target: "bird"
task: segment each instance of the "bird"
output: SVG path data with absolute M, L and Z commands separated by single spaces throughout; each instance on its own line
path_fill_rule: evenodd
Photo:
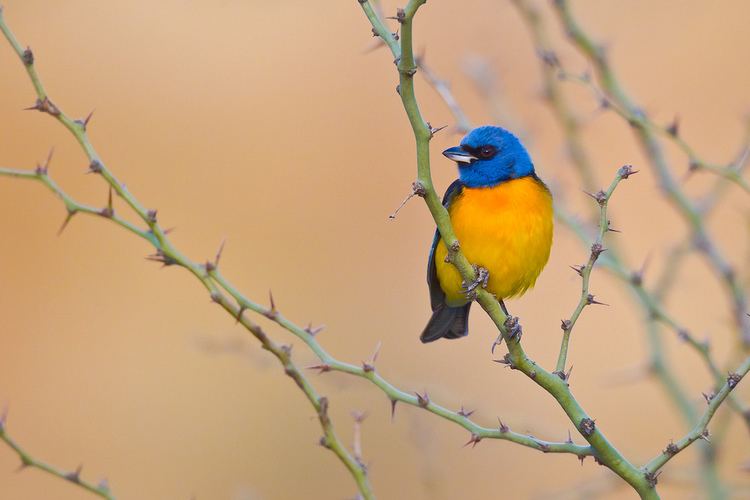
M 495 126 L 480 126 L 465 135 L 458 146 L 443 150 L 443 155 L 457 164 L 459 177 L 448 187 L 443 199 L 462 253 L 478 272 L 477 282 L 467 285 L 456 268 L 448 261 L 449 251 L 437 229 L 429 255 L 427 274 L 432 314 L 420 337 L 424 344 L 443 338 L 456 339 L 468 335 L 468 321 L 470 308 L 473 301 L 472 290 L 481 284 L 499 300 L 504 312 L 508 314 L 504 299 L 520 296 L 533 287 L 549 258 L 553 236 L 553 200 L 549 189 L 537 175 L 530 155 L 517 137 L 506 129 Z

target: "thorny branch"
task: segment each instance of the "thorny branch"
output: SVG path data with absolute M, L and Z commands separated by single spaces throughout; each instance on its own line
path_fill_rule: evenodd
M 397 389 L 377 373 L 373 363 L 363 363 L 361 367 L 339 361 L 331 357 L 314 338 L 314 329 L 299 327 L 283 317 L 272 302 L 270 309 L 246 299 L 218 271 L 218 260 L 201 265 L 187 259 L 173 246 L 157 222 L 156 211 L 145 209 L 138 201 L 114 176 L 97 155 L 87 136 L 88 120 L 71 120 L 48 97 L 36 73 L 31 50 L 22 48 L 7 27 L 0 11 L 0 28 L 24 64 L 37 93 L 37 103 L 31 108 L 51 115 L 63 124 L 79 142 L 89 158 L 91 171 L 100 175 L 110 187 L 143 221 L 149 229 L 142 229 L 118 217 L 110 203 L 103 209 L 77 204 L 49 178 L 47 164 L 34 170 L 0 169 L 0 175 L 38 180 L 61 198 L 68 212 L 67 220 L 79 213 L 106 218 L 144 239 L 157 249 L 153 258 L 167 265 L 175 265 L 185 268 L 201 281 L 213 300 L 234 317 L 270 351 L 277 357 L 287 373 L 304 392 L 317 412 L 324 434 L 322 444 L 331 449 L 348 468 L 365 498 L 373 498 L 360 456 L 352 456 L 336 437 L 328 415 L 328 399 L 319 395 L 292 361 L 289 348 L 275 343 L 262 329 L 243 314 L 246 309 L 261 313 L 303 340 L 322 362 L 314 368 L 321 372 L 338 371 L 368 379 L 388 396 L 394 406 L 397 401 L 420 407 L 462 426 L 471 432 L 470 444 L 485 438 L 504 439 L 545 452 L 569 453 L 582 457 L 592 455 L 628 482 L 644 498 L 655 498 L 656 472 L 674 455 L 702 436 L 714 413 L 750 368 L 750 359 L 744 362 L 711 399 L 708 409 L 696 428 L 669 448 L 669 457 L 659 455 L 641 470 L 627 461 L 605 437 L 573 397 L 567 382 L 540 367 L 527 357 L 514 333 L 520 327 L 516 318 L 506 317 L 495 299 L 484 290 L 478 290 L 477 299 L 504 335 L 509 351 L 504 361 L 511 367 L 522 372 L 556 398 L 589 446 L 576 445 L 571 442 L 551 443 L 513 432 L 501 422 L 498 428 L 483 428 L 469 419 L 471 412 L 465 410 L 451 411 L 432 402 L 426 394 L 411 394 Z M 447 215 L 431 183 L 428 142 L 436 130 L 423 120 L 414 94 L 413 77 L 417 69 L 412 47 L 412 21 L 423 0 L 413 0 L 395 15 L 401 30 L 400 40 L 388 31 L 379 15 L 368 1 L 359 2 L 377 34 L 389 48 L 395 57 L 400 80 L 399 93 L 415 134 L 419 182 L 424 188 L 422 194 L 444 239 L 452 250 L 451 259 L 466 280 L 474 279 L 473 269 L 461 252 Z M 718 269 L 725 264 L 710 242 L 701 248 Z M 697 214 L 699 221 L 690 221 L 697 236 L 706 235 L 698 213 L 685 210 L 688 219 Z M 683 195 L 671 185 L 667 190 L 678 206 L 684 207 Z M 737 280 L 725 273 L 725 278 L 735 298 L 741 293 L 731 288 Z
M 8 434 L 7 427 L 7 413 L 3 413 L 0 417 L 0 440 L 15 452 L 21 462 L 21 469 L 30 468 L 35 468 L 46 473 L 71 483 L 99 497 L 109 500 L 115 500 L 106 480 L 102 480 L 98 484 L 94 484 L 85 480 L 81 476 L 82 466 L 80 466 L 74 471 L 64 471 L 39 460 L 32 456 L 24 449 Z
M 750 345 L 750 318 L 748 311 L 746 294 L 735 270 L 726 259 L 710 236 L 699 208 L 686 194 L 674 177 L 657 137 L 659 127 L 653 126 L 647 114 L 628 97 L 609 63 L 605 50 L 594 42 L 581 28 L 576 21 L 566 0 L 555 0 L 553 4 L 560 20 L 572 42 L 593 66 L 596 76 L 609 104 L 615 105 L 625 116 L 650 162 L 665 194 L 685 221 L 691 231 L 694 245 L 705 257 L 717 276 L 725 286 L 730 300 L 733 317 L 741 338 L 746 345 Z M 668 134 L 677 137 L 676 130 L 672 126 L 673 133 Z
M 262 346 L 276 356 L 286 372 L 303 391 L 315 409 L 324 433 L 321 444 L 333 451 L 350 471 L 358 486 L 361 495 L 365 498 L 374 498 L 360 457 L 349 453 L 337 437 L 328 414 L 328 399 L 318 395 L 309 381 L 292 361 L 289 347 L 278 344 L 244 314 L 246 310 L 254 311 L 270 319 L 302 340 L 319 358 L 321 364 L 309 368 L 322 372 L 337 371 L 367 379 L 388 396 L 393 408 L 399 402 L 422 408 L 468 430 L 474 443 L 484 439 L 496 439 L 508 441 L 547 453 L 568 453 L 582 459 L 596 454 L 591 446 L 574 444 L 570 439 L 563 442 L 545 441 L 529 435 L 515 432 L 502 422 L 496 427 L 484 427 L 471 420 L 472 411 L 462 409 L 453 411 L 430 400 L 427 394 L 413 394 L 399 389 L 376 372 L 374 364 L 363 363 L 361 367 L 340 361 L 331 356 L 315 339 L 318 329 L 311 326 L 303 328 L 286 319 L 272 303 L 271 307 L 265 307 L 246 298 L 220 273 L 218 266 L 221 249 L 214 260 L 201 265 L 186 258 L 170 242 L 164 229 L 157 223 L 157 211 L 145 209 L 138 201 L 115 177 L 97 154 L 87 138 L 88 120 L 73 120 L 52 103 L 37 75 L 31 50 L 22 48 L 6 24 L 0 10 L 0 29 L 24 64 L 37 93 L 38 101 L 32 108 L 51 115 L 65 126 L 82 146 L 89 159 L 89 171 L 100 175 L 110 187 L 145 223 L 148 229 L 142 229 L 119 216 L 109 202 L 104 209 L 78 203 L 49 176 L 49 160 L 32 171 L 0 167 L 0 176 L 11 177 L 38 181 L 52 191 L 63 203 L 67 211 L 66 224 L 76 214 L 86 214 L 106 219 L 144 239 L 157 250 L 150 258 L 167 266 L 180 266 L 191 272 L 207 289 L 212 300 L 223 308 L 261 342 Z M 26 455 L 28 462 L 38 463 Z

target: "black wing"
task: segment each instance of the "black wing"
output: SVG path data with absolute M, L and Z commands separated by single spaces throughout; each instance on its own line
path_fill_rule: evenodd
M 444 304 L 445 295 L 439 283 L 436 270 L 435 259 L 435 252 L 440 236 L 439 231 L 436 229 L 429 256 L 427 275 L 427 281 L 430 293 L 431 307 L 433 311 Z M 448 208 L 454 199 L 462 192 L 463 186 L 460 180 L 456 180 L 447 189 L 442 202 L 443 206 Z

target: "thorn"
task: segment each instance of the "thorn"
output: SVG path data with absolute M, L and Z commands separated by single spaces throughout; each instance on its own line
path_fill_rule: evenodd
M 430 402 L 429 397 L 426 391 L 425 391 L 424 395 L 419 394 L 418 392 L 416 393 L 418 404 L 420 407 L 425 408 L 429 405 Z
M 93 115 L 94 111 L 93 109 L 86 117 L 83 121 L 82 124 L 84 130 L 86 130 L 89 123 Z
M 363 369 L 367 373 L 375 371 L 375 364 L 377 360 L 382 344 L 379 340 L 371 357 L 369 361 L 362 363 Z
M 413 182 L 411 187 L 412 189 L 411 193 L 406 197 L 391 215 L 388 216 L 389 220 L 394 220 L 397 216 L 400 211 L 408 202 L 412 197 L 417 196 L 422 197 L 426 196 L 426 189 L 422 183 L 418 180 Z
M 307 327 L 304 328 L 305 332 L 314 337 L 315 336 L 322 331 L 325 327 L 325 325 L 321 325 L 317 327 L 313 327 L 311 322 L 309 323 Z
M 218 268 L 219 262 L 223 252 L 225 245 L 226 241 L 225 237 L 221 242 L 219 247 L 215 258 L 214 265 L 217 269 Z
M 503 421 L 499 418 L 501 417 L 497 417 L 499 424 L 499 432 L 503 434 L 509 432 L 509 427 L 503 423 Z
M 79 465 L 77 469 L 73 472 L 67 473 L 64 477 L 71 482 L 78 484 L 80 483 L 80 474 L 82 470 L 83 465 Z
M 269 293 L 270 309 L 269 309 L 263 313 L 266 317 L 273 320 L 277 318 L 278 317 L 278 313 L 272 293 L 272 292 L 269 288 Z
M 378 341 L 375 350 L 371 359 L 372 359 L 373 363 L 377 361 L 378 356 L 382 346 L 382 342 L 380 341 Z
M 567 432 L 567 436 L 568 436 L 566 441 L 565 442 L 569 444 L 573 444 L 572 436 L 570 431 L 568 428 Z
M 159 212 L 155 209 L 152 209 L 147 211 L 147 219 L 150 224 L 156 224 L 157 222 L 157 212 Z
M 90 162 L 89 167 L 87 173 L 101 173 L 103 169 L 103 166 L 100 161 L 99 161 L 95 159 Z
M 607 199 L 607 194 L 602 190 L 601 190 L 596 193 L 589 193 L 591 192 L 583 191 L 583 192 L 595 200 L 601 206 L 602 206 L 606 203 Z
M 632 165 L 623 165 L 618 171 L 618 176 L 623 179 L 627 179 L 632 175 L 636 174 L 640 171 L 636 170 L 633 170 L 633 169 Z
M 579 276 L 583 277 L 583 270 L 584 270 L 586 266 L 582 265 L 570 265 L 572 266 L 568 266 L 575 271 Z
M 665 131 L 670 135 L 676 138 L 679 134 L 679 116 L 675 116 L 675 117 L 671 123 L 665 128 Z
M 397 12 L 396 16 L 385 17 L 387 18 L 385 19 L 390 19 L 397 20 L 402 25 L 405 21 L 405 13 L 404 9 L 400 8 L 397 8 Z
M 445 125 L 435 128 L 432 127 L 428 121 L 427 123 L 430 133 L 430 138 L 434 137 L 435 134 L 442 130 L 443 130 L 449 126 Z
M 50 98 L 45 97 L 44 99 L 37 99 L 34 105 L 30 107 L 24 108 L 24 110 L 36 110 L 41 112 L 45 112 L 51 115 L 56 117 L 61 114 L 60 110 L 49 99 Z
M 49 150 L 48 156 L 46 160 L 43 164 L 37 164 L 35 172 L 38 176 L 42 176 L 47 175 L 50 163 L 54 153 L 54 147 Z
M 513 369 L 516 367 L 513 364 L 510 354 L 511 353 L 506 353 L 504 357 L 501 359 L 497 359 L 493 360 L 494 362 L 505 365 Z
M 469 418 L 474 412 L 474 410 L 466 410 L 463 405 L 462 405 L 460 410 L 456 413 L 459 413 L 457 414 L 465 418 Z
M 157 251 L 153 254 L 146 256 L 146 259 L 151 261 L 158 262 L 162 263 L 162 267 L 165 267 L 173 265 L 177 263 L 173 258 L 166 255 L 164 253 L 161 249 L 157 249 Z
M 601 305 L 608 306 L 610 305 L 596 300 L 594 295 L 592 294 L 588 294 L 586 301 L 587 305 Z
M 567 381 L 569 380 L 572 373 L 573 367 L 575 365 L 571 365 L 567 372 L 563 374 L 564 376 L 564 380 Z
M 319 374 L 321 374 L 326 373 L 331 371 L 331 368 L 329 364 L 325 363 L 320 363 L 322 364 L 309 366 L 308 365 L 307 369 L 314 370 L 318 370 Z
M 60 227 L 57 232 L 57 236 L 59 237 L 63 232 L 66 228 L 73 217 L 77 214 L 77 210 L 73 209 L 68 209 L 68 211 L 67 215 L 65 219 Z
M 226 239 L 223 239 L 221 242 L 213 262 L 207 261 L 205 266 L 208 273 L 215 271 L 218 267 L 221 256 L 225 245 Z
M 699 437 L 699 438 L 704 440 L 709 443 L 711 442 L 709 437 L 709 433 L 708 429 L 705 429 L 701 434 Z
M 476 444 L 480 442 L 482 438 L 476 434 L 472 433 L 470 439 L 464 446 L 465 447 L 471 444 L 473 449 L 476 445 Z
M 703 396 L 706 401 L 707 404 L 711 404 L 710 403 L 715 396 L 716 395 L 712 393 L 706 394 L 708 393 L 702 393 Z
M 100 215 L 107 218 L 112 218 L 114 215 L 113 201 L 112 192 L 112 188 L 110 185 L 109 189 L 107 207 L 100 211 Z
M 591 254 L 595 260 L 607 249 L 603 247 L 601 243 L 596 242 L 592 244 L 591 249 Z
M 536 53 L 546 65 L 552 68 L 560 68 L 560 63 L 559 59 L 557 55 L 554 51 L 550 50 L 540 50 Z
M 395 417 L 395 413 L 397 401 L 396 399 L 390 398 L 391 408 L 391 421 L 393 421 Z
M 561 328 L 563 331 L 567 331 L 571 329 L 572 327 L 572 323 L 570 320 L 564 319 L 562 320 L 561 321 Z

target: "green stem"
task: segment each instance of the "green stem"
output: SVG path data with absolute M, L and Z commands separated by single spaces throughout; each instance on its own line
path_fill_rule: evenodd
M 81 468 L 71 472 L 63 471 L 34 458 L 26 451 L 13 439 L 8 434 L 6 428 L 5 415 L 0 418 L 0 440 L 15 452 L 21 461 L 22 468 L 30 467 L 35 468 L 53 476 L 71 483 L 101 498 L 112 500 L 115 498 L 105 480 L 96 485 L 85 480 L 80 477 Z
M 435 221 L 441 236 L 450 250 L 449 257 L 466 282 L 472 282 L 475 278 L 474 270 L 461 251 L 451 225 L 449 216 L 433 187 L 431 180 L 429 154 L 429 142 L 433 133 L 422 117 L 414 92 L 413 79 L 415 68 L 412 46 L 412 27 L 414 14 L 425 1 L 411 0 L 403 12 L 397 16 L 401 25 L 400 51 L 396 45 L 393 35 L 382 27 L 382 22 L 367 1 L 360 3 L 374 29 L 390 48 L 397 62 L 400 83 L 399 92 L 416 140 L 418 182 L 422 185 L 425 201 Z M 589 442 L 596 452 L 597 459 L 630 484 L 644 498 L 658 498 L 653 486 L 645 475 L 623 457 L 598 428 L 574 398 L 567 383 L 556 375 L 545 370 L 527 357 L 517 338 L 511 331 L 509 319 L 502 311 L 496 298 L 481 288 L 477 294 L 477 300 L 493 321 L 505 339 L 509 350 L 507 362 L 509 366 L 522 372 L 556 399 L 582 436 Z

